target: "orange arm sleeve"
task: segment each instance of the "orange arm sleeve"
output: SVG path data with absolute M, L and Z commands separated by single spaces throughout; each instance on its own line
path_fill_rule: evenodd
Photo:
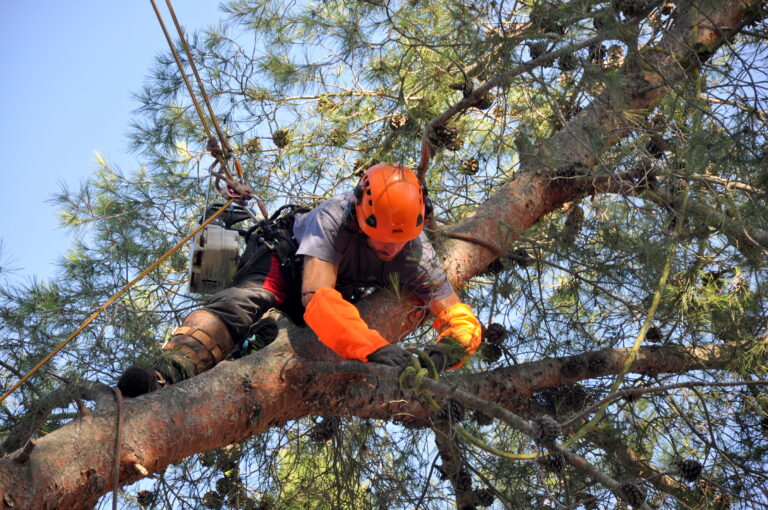
M 316 334 L 321 342 L 345 359 L 356 359 L 364 362 L 368 361 L 367 356 L 380 348 L 390 344 L 376 330 L 370 329 L 361 317 L 356 307 L 344 299 L 337 290 L 329 288 L 321 288 L 316 290 L 305 311 L 304 319 L 307 324 Z

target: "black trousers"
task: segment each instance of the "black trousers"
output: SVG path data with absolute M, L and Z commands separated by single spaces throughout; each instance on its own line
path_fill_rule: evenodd
M 241 265 L 240 269 L 236 275 L 233 285 L 215 294 L 203 308 L 218 316 L 227 326 L 238 347 L 248 337 L 252 327 L 268 309 L 275 307 L 283 311 L 295 322 L 302 324 L 303 309 L 300 297 L 301 287 L 300 268 L 294 272 L 299 277 L 294 277 L 283 270 L 276 255 L 267 250 L 260 250 Z

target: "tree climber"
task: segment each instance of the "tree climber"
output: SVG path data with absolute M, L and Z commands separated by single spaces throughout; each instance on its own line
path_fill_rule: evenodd
M 429 310 L 435 318 L 433 325 L 439 332 L 438 343 L 428 349 L 429 356 L 439 370 L 458 367 L 479 347 L 481 328 L 470 307 L 460 302 L 423 230 L 431 208 L 426 192 L 411 169 L 397 164 L 380 163 L 367 170 L 352 193 L 332 197 L 311 211 L 296 215 L 293 224 L 296 252 L 288 254 L 274 249 L 246 250 L 232 285 L 214 295 L 206 305 L 190 314 L 163 348 L 165 362 L 148 369 L 133 366 L 121 375 L 117 385 L 126 396 L 134 397 L 207 370 L 226 357 L 248 337 L 252 327 L 269 308 L 276 307 L 298 320 L 302 318 L 322 342 L 342 358 L 400 366 L 410 363 L 411 353 L 385 339 L 362 320 L 357 309 L 348 299 L 355 288 L 386 285 L 396 282 L 415 296 L 422 307 Z M 292 278 L 281 260 L 303 256 L 302 278 Z

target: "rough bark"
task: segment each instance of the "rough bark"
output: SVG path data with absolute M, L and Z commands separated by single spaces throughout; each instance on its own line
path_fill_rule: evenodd
M 161 472 L 165 467 L 190 455 L 230 444 L 291 420 L 316 414 L 396 419 L 428 425 L 431 414 L 413 393 L 401 390 L 395 369 L 377 367 L 376 374 L 389 373 L 389 377 L 373 376 L 370 367 L 356 362 L 340 362 L 306 330 L 282 322 L 283 329 L 278 340 L 260 352 L 237 361 L 222 363 L 209 372 L 145 396 L 125 401 L 122 452 L 120 460 L 120 485 L 129 484 L 143 477 L 137 464 L 150 473 Z M 112 489 L 111 475 L 117 419 L 116 403 L 102 401 L 102 406 L 56 431 L 37 440 L 27 460 L 20 464 L 15 461 L 22 451 L 0 458 L 0 508 L 89 508 L 105 493 Z M 524 409 L 527 398 L 543 388 L 619 372 L 628 353 L 627 349 L 616 349 L 528 363 L 477 374 L 455 377 L 450 380 L 486 401 L 494 401 L 512 410 Z M 737 347 L 709 346 L 695 349 L 676 346 L 643 349 L 631 369 L 637 373 L 681 372 L 725 366 L 737 351 Z M 601 363 L 588 363 L 595 357 L 602 359 Z
M 394 378 L 366 376 L 367 367 L 349 362 L 341 363 L 306 330 L 286 327 L 277 341 L 259 353 L 235 362 L 224 362 L 211 371 L 152 394 L 125 402 L 120 478 L 120 485 L 131 483 L 189 455 L 229 444 L 294 419 L 314 414 L 355 416 L 428 421 L 428 415 L 413 394 L 402 391 Z M 453 239 L 444 242 L 445 264 L 452 282 L 458 287 L 482 270 L 539 219 L 586 191 L 572 176 L 568 169 L 596 167 L 601 152 L 633 130 L 626 113 L 651 110 L 668 93 L 676 77 L 669 77 L 669 69 L 679 69 L 678 80 L 695 70 L 706 49 L 710 54 L 748 20 L 757 1 L 732 0 L 697 4 L 680 2 L 677 22 L 661 44 L 662 51 L 649 50 L 642 54 L 646 64 L 626 64 L 626 88 L 607 91 L 570 121 L 563 130 L 536 146 L 536 157 L 525 157 L 525 171 L 497 191 L 464 220 L 447 231 L 479 238 L 481 244 Z M 38 440 L 23 463 L 17 463 L 20 451 L 0 459 L 0 508 L 89 508 L 112 487 L 111 474 L 117 415 L 115 403 L 104 402 L 93 412 Z M 618 372 L 628 351 L 617 349 L 541 361 L 456 378 L 455 382 L 479 397 L 513 409 L 522 408 L 529 396 L 540 389 Z M 643 349 L 631 368 L 634 373 L 661 373 L 726 367 L 739 348 L 735 346 L 709 346 L 697 348 L 668 346 Z M 378 295 L 361 306 L 366 320 L 392 340 L 413 327 L 414 323 L 392 321 L 392 317 L 409 317 L 409 306 Z M 693 31 L 693 12 L 697 12 L 697 30 Z M 653 69 L 665 69 L 664 76 Z

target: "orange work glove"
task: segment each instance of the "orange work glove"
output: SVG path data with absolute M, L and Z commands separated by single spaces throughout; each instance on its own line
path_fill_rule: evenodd
M 364 362 L 368 362 L 368 355 L 381 348 L 391 344 L 375 330 L 370 329 L 361 317 L 356 307 L 344 299 L 337 290 L 329 288 L 321 288 L 316 291 L 306 308 L 304 316 L 305 322 L 316 334 L 322 343 L 326 345 L 341 357 L 347 359 L 356 359 Z
M 478 348 L 481 342 L 482 336 L 482 332 L 481 327 L 470 306 L 463 303 L 456 303 L 445 308 L 438 316 L 433 323 L 433 327 L 439 332 L 438 342 L 447 337 L 453 338 L 461 344 L 464 348 L 466 355 L 465 359 L 472 355 Z M 464 364 L 462 360 L 461 362 L 449 368 L 457 368 Z

